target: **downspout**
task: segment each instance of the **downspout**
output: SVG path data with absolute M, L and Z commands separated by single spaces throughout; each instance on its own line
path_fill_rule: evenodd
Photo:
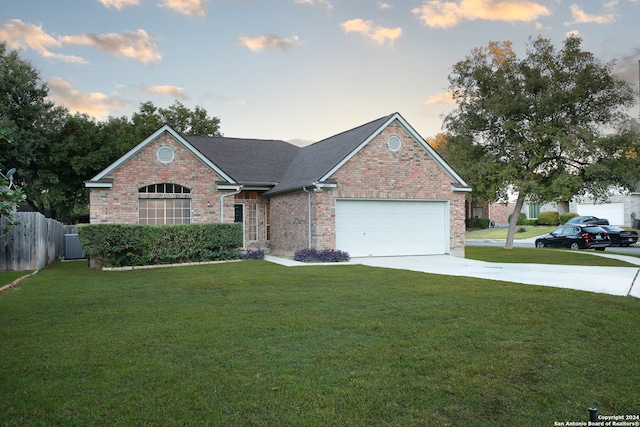
M 308 191 L 306 187 L 303 186 L 302 188 L 304 192 L 306 192 L 308 196 L 308 248 L 311 249 L 311 202 L 310 191 Z
M 242 187 L 238 186 L 236 191 L 231 193 L 221 195 L 221 200 L 220 202 L 221 206 L 220 213 L 221 217 L 221 221 L 219 222 L 223 223 L 224 221 L 224 199 L 227 197 L 232 196 L 238 194 L 242 191 Z

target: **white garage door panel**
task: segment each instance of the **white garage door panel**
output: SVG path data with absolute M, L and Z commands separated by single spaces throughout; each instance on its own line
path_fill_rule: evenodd
M 336 204 L 336 240 L 337 248 L 348 252 L 352 257 L 367 256 L 415 255 L 440 254 L 448 252 L 449 236 L 449 227 L 447 219 L 447 202 L 406 201 L 386 201 L 338 200 Z
M 588 215 L 608 219 L 611 225 L 624 225 L 624 203 L 608 203 L 606 204 L 577 204 L 577 212 L 579 216 Z

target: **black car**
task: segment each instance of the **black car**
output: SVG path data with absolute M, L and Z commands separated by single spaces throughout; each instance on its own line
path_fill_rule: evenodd
M 535 244 L 537 248 L 552 247 L 564 247 L 574 249 L 590 249 L 603 250 L 610 246 L 611 242 L 608 233 L 602 227 L 582 224 L 566 224 L 558 227 L 549 234 L 540 237 L 535 240 Z
M 609 225 L 608 219 L 603 218 L 599 218 L 592 216 L 577 216 L 567 221 L 567 224 L 578 224 L 601 225 Z
M 619 246 L 623 247 L 632 245 L 637 243 L 638 239 L 638 233 L 633 230 L 626 230 L 622 228 L 613 226 L 608 226 L 605 225 L 601 226 L 609 235 L 612 246 Z

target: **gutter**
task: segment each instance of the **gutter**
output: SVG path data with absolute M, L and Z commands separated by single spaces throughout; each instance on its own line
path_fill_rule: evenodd
M 303 191 L 307 193 L 308 197 L 308 248 L 311 249 L 311 202 L 310 191 L 308 191 L 306 187 L 302 187 Z
M 234 189 L 235 191 L 230 193 L 221 195 L 220 206 L 220 222 L 224 224 L 224 200 L 226 197 L 233 196 L 240 193 L 242 190 L 242 185 L 237 185 L 239 186 L 235 186 L 235 188 L 231 188 L 229 189 Z

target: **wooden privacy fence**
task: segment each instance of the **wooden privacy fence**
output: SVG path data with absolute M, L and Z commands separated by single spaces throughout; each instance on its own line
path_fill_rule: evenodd
M 14 271 L 37 270 L 42 268 L 64 255 L 64 234 L 77 234 L 77 227 L 64 225 L 39 213 L 28 212 L 30 213 L 12 213 L 13 218 L 22 224 L 9 227 L 9 234 L 0 235 L 0 271 Z M 7 224 L 7 218 L 0 218 L 0 233 Z

